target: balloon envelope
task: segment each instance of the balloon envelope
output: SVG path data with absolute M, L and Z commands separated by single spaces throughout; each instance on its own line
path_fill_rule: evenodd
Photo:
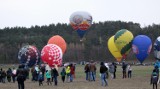
M 142 63 L 146 58 L 150 52 L 152 47 L 152 43 L 150 38 L 147 36 L 143 35 L 139 35 L 135 37 L 133 41 L 132 48 L 132 49 L 136 56 L 138 60 Z
M 154 55 L 156 59 L 160 59 L 160 36 L 159 36 L 154 43 L 154 47 L 153 45 L 154 49 Z
M 87 29 L 91 26 L 92 22 L 92 17 L 88 12 L 80 11 L 76 11 L 78 12 L 74 12 L 70 17 L 70 24 L 74 30 L 76 30 L 78 34 L 81 38 L 83 37 Z
M 114 40 L 114 36 L 110 37 L 110 39 L 108 41 L 108 48 L 111 53 L 116 59 L 119 63 L 120 62 L 122 58 L 122 56 L 119 51 L 115 45 Z
M 25 46 L 24 46 L 20 49 L 18 54 L 18 58 L 21 64 L 24 64 L 29 66 L 30 67 L 31 67 L 39 63 L 40 59 L 40 52 L 38 50 L 35 46 L 27 45 Z
M 119 31 L 115 34 L 114 39 L 115 44 L 117 48 L 125 59 L 126 56 L 129 52 L 132 46 L 133 34 L 129 31 L 125 29 L 123 29 Z
M 62 62 L 62 58 L 63 54 L 61 48 L 58 46 L 54 44 L 46 44 L 48 45 L 44 46 L 41 52 L 41 57 L 43 61 L 44 62 L 49 64 L 50 67 L 51 65 L 51 67 L 56 65 L 61 66 Z
M 60 36 L 58 35 L 56 35 L 52 37 L 48 40 L 48 44 L 55 44 L 60 47 L 63 53 L 64 54 L 66 50 L 66 43 L 64 39 Z

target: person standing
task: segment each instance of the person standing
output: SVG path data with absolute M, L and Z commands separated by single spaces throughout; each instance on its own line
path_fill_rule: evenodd
M 73 64 L 71 62 L 70 67 L 70 82 L 73 82 L 74 74 L 75 72 Z
M 18 88 L 19 89 L 24 89 L 25 87 L 24 82 L 26 79 L 26 78 L 23 73 L 23 71 L 19 71 L 18 75 L 17 76 Z
M 2 79 L 2 83 L 5 83 L 6 77 L 7 74 L 6 74 L 5 70 L 2 70 L 2 74 L 1 75 Z
M 0 72 L 0 82 L 2 82 L 2 71 L 3 69 L 1 67 Z
M 155 69 L 154 69 L 151 75 L 151 79 L 150 84 L 154 85 L 153 86 L 153 89 L 157 88 L 155 89 L 157 89 L 158 76 L 158 75 Z
M 48 84 L 52 85 L 51 80 L 51 74 L 49 70 L 46 70 L 46 74 L 45 75 L 47 79 L 47 84 L 50 85 Z
M 109 71 L 111 75 L 111 79 L 114 79 L 114 71 L 115 71 L 113 63 L 109 65 Z
M 61 78 L 64 84 L 66 72 L 64 67 L 61 72 Z
M 100 73 L 101 77 L 100 75 L 101 79 L 101 84 L 102 86 L 107 86 L 108 84 L 106 76 L 107 78 L 106 73 L 108 70 L 106 66 L 105 66 L 103 62 L 101 62 L 101 63 L 100 66 L 101 64 L 100 69 Z M 104 84 L 105 84 L 106 85 L 104 85 Z
M 7 78 L 8 82 L 11 82 L 12 71 L 11 68 L 9 68 L 6 73 L 7 73 Z
M 96 75 L 96 67 L 94 62 L 92 61 L 94 60 L 91 60 L 90 67 L 90 79 L 91 81 L 95 81 Z
M 71 72 L 69 64 L 66 69 L 67 81 L 68 82 L 69 82 L 70 74 L 70 70 Z
M 42 72 L 39 72 L 38 78 L 39 84 L 39 86 L 43 85 L 44 77 Z
M 89 64 L 88 62 L 85 66 L 84 70 L 86 74 L 86 80 L 88 80 L 89 82 L 90 78 L 90 69 Z
M 59 74 L 56 68 L 54 66 L 53 71 L 53 77 L 55 86 L 57 86 L 58 82 L 57 78 L 59 75 Z
M 117 64 L 114 62 L 112 62 L 113 67 L 114 66 L 113 79 L 117 78 L 116 77 L 116 74 Z
M 159 68 L 157 64 L 155 67 L 155 70 L 158 75 L 158 84 L 160 80 L 159 79 Z
M 128 65 L 128 78 L 131 78 L 132 76 L 132 70 L 131 65 Z
M 126 78 L 126 73 L 127 65 L 124 60 L 122 63 L 122 68 L 123 78 Z
M 15 83 L 16 73 L 17 70 L 14 68 L 13 67 L 12 76 L 13 83 Z

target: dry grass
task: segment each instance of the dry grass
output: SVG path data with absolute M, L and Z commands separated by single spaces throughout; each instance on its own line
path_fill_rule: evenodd
M 121 67 L 119 66 L 118 65 L 117 74 L 117 78 L 115 79 L 108 79 L 109 86 L 105 87 L 101 86 L 99 78 L 99 70 L 97 70 L 96 81 L 94 82 L 90 82 L 85 80 L 85 75 L 83 70 L 84 66 L 82 66 L 78 65 L 76 68 L 76 77 L 72 83 L 66 83 L 68 82 L 62 83 L 62 82 L 59 75 L 58 80 L 58 86 L 50 85 L 48 86 L 46 82 L 45 81 L 43 86 L 39 86 L 38 83 L 39 82 L 33 82 L 29 80 L 25 81 L 25 89 L 107 89 L 105 88 L 110 89 L 152 89 L 152 86 L 150 84 L 150 76 L 153 67 L 149 66 L 133 66 L 133 77 L 130 79 L 122 79 Z M 0 89 L 18 89 L 17 85 L 17 81 L 16 83 L 8 83 L 8 82 L 4 84 L 0 83 Z M 99 69 L 99 66 L 97 66 L 97 69 Z M 60 68 L 59 70 L 61 70 Z

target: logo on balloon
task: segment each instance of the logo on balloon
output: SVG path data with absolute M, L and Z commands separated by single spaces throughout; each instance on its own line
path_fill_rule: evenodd
M 80 15 L 75 15 L 73 18 L 73 22 L 77 25 L 81 24 L 83 20 L 83 17 Z
M 136 45 L 132 45 L 132 47 L 133 53 L 138 54 L 139 52 L 139 51 Z

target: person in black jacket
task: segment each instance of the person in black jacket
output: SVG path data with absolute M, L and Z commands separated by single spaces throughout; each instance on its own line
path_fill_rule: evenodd
M 12 71 L 11 68 L 9 68 L 6 73 L 7 73 L 7 78 L 8 82 L 11 82 Z
M 19 89 L 24 89 L 25 87 L 24 82 L 26 79 L 25 75 L 24 75 L 22 70 L 20 70 L 17 76 L 18 88 Z
M 57 78 L 59 75 L 59 74 L 56 68 L 54 68 L 53 71 L 53 76 L 55 84 L 56 86 L 58 82 Z
M 104 86 L 104 82 L 106 87 L 108 84 L 106 79 L 107 75 L 106 77 L 106 71 L 107 73 L 108 69 L 104 64 L 102 61 L 100 65 L 101 65 L 100 67 L 100 71 L 101 81 L 101 85 Z
M 117 64 L 114 62 L 112 62 L 113 67 L 114 66 L 113 79 L 117 78 L 116 77 L 116 74 Z
M 123 78 L 127 78 L 126 77 L 127 65 L 124 60 L 122 63 L 122 68 L 123 72 L 122 70 L 123 76 Z

